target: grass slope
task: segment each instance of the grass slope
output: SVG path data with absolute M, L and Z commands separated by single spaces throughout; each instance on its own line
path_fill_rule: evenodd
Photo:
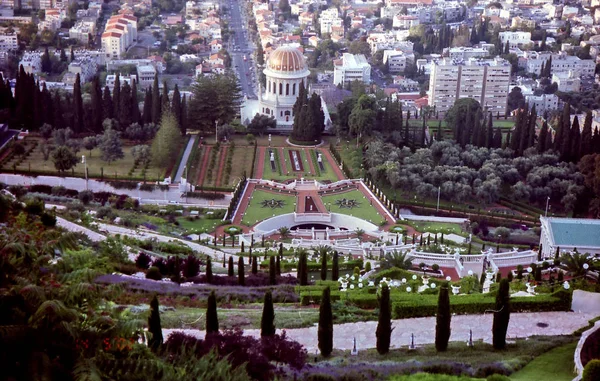
M 360 218 L 378 225 L 385 220 L 370 203 L 368 199 L 363 194 L 363 193 L 357 190 L 353 190 L 351 191 L 335 195 L 323 196 L 322 199 L 323 203 L 327 206 L 327 204 L 331 203 L 330 211 L 334 213 L 346 214 Z M 335 202 L 339 200 L 344 199 L 356 199 L 359 203 L 359 207 L 350 209 L 346 208 L 340 208 Z
M 573 342 L 553 349 L 537 357 L 522 369 L 511 376 L 511 380 L 516 381 L 537 381 L 541 380 L 564 381 L 570 381 L 576 376 L 573 372 L 574 366 L 573 357 L 577 342 Z
M 251 226 L 263 220 L 271 217 L 275 215 L 290 213 L 294 212 L 295 208 L 296 197 L 288 195 L 281 195 L 263 191 L 255 190 L 252 195 L 251 200 L 242 220 L 242 225 Z M 261 203 L 266 200 L 271 200 L 269 199 L 283 200 L 284 204 L 282 208 L 271 209 L 270 207 L 263 207 Z

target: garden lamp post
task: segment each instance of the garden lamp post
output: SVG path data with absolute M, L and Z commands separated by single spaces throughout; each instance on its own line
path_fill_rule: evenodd
M 437 202 L 437 206 L 436 211 L 439 211 L 440 198 L 441 186 L 439 186 L 438 189 Z
M 87 162 L 85 156 L 86 155 L 82 155 L 82 164 L 84 164 L 84 168 L 86 184 L 86 190 L 88 190 L 88 177 L 87 166 Z
M 545 211 L 545 217 L 547 217 L 549 205 L 550 196 L 548 196 L 547 199 Z

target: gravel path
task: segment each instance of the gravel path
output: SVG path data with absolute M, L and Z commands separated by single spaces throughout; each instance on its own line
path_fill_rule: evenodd
M 182 176 L 192 150 L 196 141 L 197 137 L 197 135 L 193 135 L 189 140 L 183 155 L 174 179 L 173 178 L 173 183 L 177 183 L 180 182 Z

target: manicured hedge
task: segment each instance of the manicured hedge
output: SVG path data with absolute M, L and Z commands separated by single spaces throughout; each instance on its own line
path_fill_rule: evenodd
M 342 261 L 339 262 L 339 270 L 352 270 L 356 267 L 363 268 L 364 263 L 362 259 L 355 260 L 351 260 L 346 262 Z M 298 267 L 298 263 L 290 263 L 286 261 L 281 261 L 281 270 L 284 272 L 288 272 Z M 308 261 L 308 271 L 318 271 L 321 269 L 321 265 L 320 261 Z M 263 261 L 259 264 L 263 268 L 267 268 L 269 265 L 269 260 Z M 332 262 L 328 260 L 327 267 L 330 271 L 332 268 Z

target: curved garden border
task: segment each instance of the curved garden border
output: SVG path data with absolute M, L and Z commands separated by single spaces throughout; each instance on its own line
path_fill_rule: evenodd
M 578 375 L 573 381 L 577 381 L 581 380 L 584 367 L 582 363 L 581 357 L 581 353 L 584 346 L 589 336 L 600 330 L 600 320 L 595 322 L 594 326 L 582 334 L 576 348 L 574 355 L 575 369 Z
M 319 144 L 315 145 L 301 145 L 295 144 L 291 142 L 290 141 L 289 137 L 287 138 L 286 139 L 286 143 L 291 146 L 293 147 L 300 148 L 317 148 L 322 146 L 326 143 L 325 142 L 323 139 Z

